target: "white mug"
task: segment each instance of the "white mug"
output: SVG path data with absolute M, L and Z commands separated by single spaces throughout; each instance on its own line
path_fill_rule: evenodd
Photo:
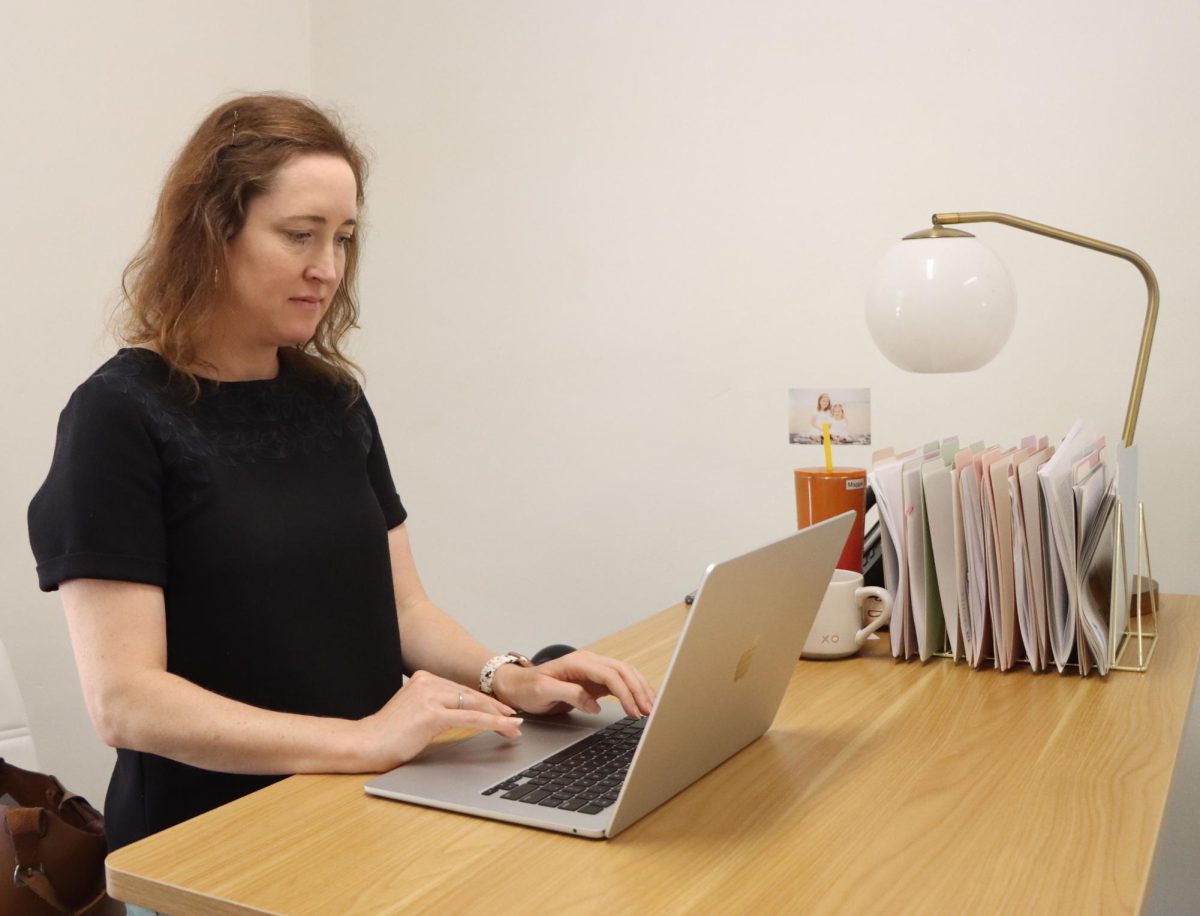
M 863 587 L 863 574 L 848 570 L 835 569 L 812 628 L 802 651 L 802 658 L 840 658 L 855 654 L 864 644 L 870 635 L 890 620 L 892 608 L 892 596 L 884 589 L 873 586 Z M 876 617 L 872 614 L 864 627 L 865 612 L 864 601 L 873 597 L 882 602 L 882 610 Z

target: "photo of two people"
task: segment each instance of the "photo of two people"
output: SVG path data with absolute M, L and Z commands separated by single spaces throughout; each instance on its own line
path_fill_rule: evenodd
M 823 440 L 823 426 L 828 423 L 831 441 L 835 443 L 871 445 L 870 424 L 870 390 L 865 388 L 789 388 L 789 443 L 794 444 L 821 444 Z

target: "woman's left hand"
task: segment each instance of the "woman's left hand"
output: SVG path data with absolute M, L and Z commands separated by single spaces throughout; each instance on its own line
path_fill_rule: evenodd
M 599 712 L 598 698 L 611 695 L 619 701 L 627 715 L 637 717 L 647 715 L 652 711 L 656 698 L 655 692 L 637 669 L 627 663 L 584 650 L 580 650 L 531 668 L 523 668 L 514 664 L 504 665 L 497 670 L 493 682 L 493 692 L 497 699 L 519 710 L 537 714 L 557 714 L 576 708 L 589 713 Z

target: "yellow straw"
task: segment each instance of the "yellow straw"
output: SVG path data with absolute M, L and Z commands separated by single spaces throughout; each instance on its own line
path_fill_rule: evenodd
M 824 444 L 826 467 L 827 472 L 832 472 L 833 466 L 831 448 L 830 425 L 828 422 L 823 422 L 822 425 Z

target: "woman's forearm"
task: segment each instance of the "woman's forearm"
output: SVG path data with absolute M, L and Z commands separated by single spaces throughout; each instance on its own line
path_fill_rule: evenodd
M 476 688 L 482 667 L 494 653 L 479 643 L 459 624 L 429 599 L 423 597 L 398 607 L 403 656 L 408 670 L 426 670 L 452 681 Z
M 481 645 L 461 626 L 432 601 L 424 591 L 412 554 L 407 525 L 402 524 L 389 531 L 389 546 L 402 651 L 406 667 L 411 671 L 426 670 L 452 681 L 477 688 L 481 668 L 494 653 Z
M 61 592 L 87 707 L 100 738 L 108 744 L 162 755 L 202 768 L 241 773 L 273 773 L 361 771 L 371 769 L 372 722 L 289 714 L 262 709 L 217 694 L 166 671 L 165 609 L 162 589 L 135 583 L 80 579 L 62 583 Z
M 292 714 L 262 709 L 218 695 L 178 676 L 162 670 L 144 670 L 111 680 L 88 704 L 100 736 L 108 745 L 145 751 L 205 769 L 234 773 L 273 774 L 312 772 L 364 772 L 376 769 L 364 739 L 366 722 Z
M 311 772 L 380 772 L 409 761 L 435 737 L 450 728 L 488 729 L 512 738 L 519 734 L 520 720 L 512 717 L 513 709 L 495 699 L 461 688 L 477 656 L 484 654 L 455 624 L 434 608 L 427 623 L 414 618 L 418 655 L 430 655 L 430 664 L 463 673 L 452 682 L 427 671 L 415 676 L 375 712 L 358 720 L 299 715 L 262 709 L 217 694 L 168 671 L 163 590 L 144 584 L 81 579 L 62 583 L 61 590 L 87 708 L 99 735 L 111 745 L 155 754 L 207 769 L 233 773 L 280 774 Z M 456 666 L 441 658 L 455 651 L 466 653 Z M 451 649 L 420 649 L 436 639 L 444 640 Z

